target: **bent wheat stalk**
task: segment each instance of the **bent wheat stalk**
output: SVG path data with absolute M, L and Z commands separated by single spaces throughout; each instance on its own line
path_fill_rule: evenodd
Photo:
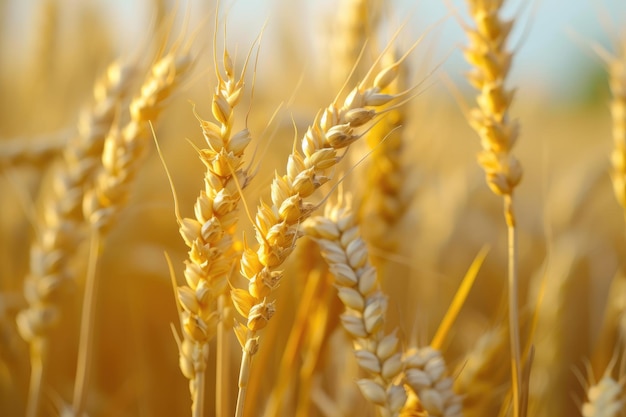
M 469 123 L 480 136 L 483 150 L 478 154 L 478 161 L 485 171 L 487 184 L 495 194 L 503 196 L 504 202 L 504 213 L 508 231 L 508 281 L 512 384 L 514 417 L 520 416 L 522 379 L 521 374 L 521 354 L 518 312 L 518 281 L 516 221 L 513 204 L 513 191 L 522 178 L 522 169 L 518 161 L 511 153 L 519 135 L 519 124 L 509 118 L 509 109 L 514 93 L 504 85 L 511 64 L 512 54 L 506 50 L 506 42 L 514 20 L 504 20 L 499 16 L 504 0 L 468 0 L 470 15 L 474 22 L 476 28 L 464 28 L 470 44 L 465 51 L 466 59 L 475 67 L 468 75 L 469 80 L 480 93 L 476 99 L 478 106 L 469 112 Z
M 355 215 L 349 206 L 332 206 L 328 205 L 324 216 L 317 216 L 306 221 L 303 226 L 306 234 L 316 239 L 322 254 L 335 278 L 335 284 L 338 288 L 339 296 L 346 308 L 345 312 L 341 317 L 342 325 L 352 339 L 356 358 L 359 365 L 370 376 L 357 381 L 360 390 L 368 400 L 379 407 L 381 415 L 386 417 L 399 416 L 407 398 L 407 393 L 398 378 L 403 369 L 402 355 L 398 352 L 399 340 L 395 331 L 385 335 L 384 326 L 387 300 L 381 289 L 376 271 L 369 261 L 367 248 L 360 234 Z
M 299 224 L 309 216 L 317 206 L 305 200 L 331 178 L 329 170 L 335 166 L 341 157 L 338 151 L 347 147 L 363 135 L 357 130 L 371 121 L 379 114 L 378 109 L 394 100 L 404 97 L 408 92 L 392 95 L 380 93 L 394 78 L 407 54 L 394 63 L 384 68 L 376 74 L 373 67 L 341 103 L 337 97 L 331 105 L 318 114 L 302 140 L 302 153 L 294 148 L 288 159 L 286 175 L 276 174 L 271 186 L 271 205 L 263 202 L 258 206 L 255 221 L 257 248 L 252 248 L 244 241 L 244 249 L 241 262 L 241 273 L 248 281 L 248 289 L 236 288 L 232 290 L 233 305 L 246 321 L 235 326 L 235 332 L 243 350 L 239 381 L 239 390 L 236 413 L 238 417 L 243 415 L 243 411 L 252 358 L 258 350 L 259 342 L 258 332 L 265 327 L 275 312 L 275 303 L 270 297 L 281 281 L 283 274 L 281 266 L 293 250 L 295 242 L 300 235 Z

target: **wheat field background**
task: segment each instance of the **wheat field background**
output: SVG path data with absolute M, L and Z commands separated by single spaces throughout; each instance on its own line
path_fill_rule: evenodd
M 237 263 L 243 247 L 255 240 L 254 213 L 260 199 L 268 203 L 275 172 L 283 173 L 294 144 L 347 83 L 349 92 L 390 42 L 397 58 L 424 36 L 402 65 L 405 94 L 396 110 L 381 112 L 374 127 L 355 143 L 332 171 L 333 179 L 311 197 L 322 216 L 325 204 L 350 197 L 387 303 L 384 330 L 397 330 L 399 352 L 430 345 L 471 265 L 482 254 L 487 254 L 451 328 L 437 344 L 463 411 L 432 411 L 424 393 L 396 416 L 512 416 L 507 285 L 507 230 L 500 197 L 490 191 L 476 157 L 482 146 L 466 117 L 477 95 L 463 75 L 471 68 L 463 59 L 464 39 L 449 41 L 448 32 L 464 35 L 460 24 L 471 26 L 465 1 L 441 2 L 442 20 L 420 19 L 421 2 L 339 1 L 336 13 L 305 1 L 264 3 L 262 13 L 251 12 L 252 2 L 186 2 L 148 1 L 116 18 L 97 4 L 56 0 L 33 2 L 0 1 L 0 23 L 4 26 L 0 54 L 0 416 L 75 415 L 77 370 L 84 294 L 94 256 L 96 260 L 88 383 L 81 408 L 88 416 L 175 416 L 191 414 L 190 383 L 179 367 L 179 350 L 172 329 L 182 338 L 178 305 L 165 253 L 181 287 L 189 249 L 179 233 L 168 169 L 182 217 L 192 217 L 206 170 L 194 147 L 207 148 L 198 118 L 214 121 L 216 66 L 224 69 L 224 44 L 239 75 L 250 50 L 242 96 L 236 101 L 233 133 L 247 127 L 252 138 L 242 160 L 251 180 L 243 189 L 230 248 Z M 509 113 L 522 127 L 514 151 L 525 172 L 514 194 L 518 235 L 519 323 L 524 362 L 531 372 L 523 387 L 529 416 L 624 416 L 624 329 L 626 228 L 624 210 L 615 194 L 614 137 L 626 120 L 613 120 L 607 66 L 601 49 L 626 66 L 625 11 L 587 16 L 604 26 L 605 33 L 575 32 L 567 22 L 557 30 L 575 46 L 574 91 L 550 90 L 545 78 L 523 77 L 525 67 L 540 75 L 544 61 L 528 62 L 525 40 L 545 19 L 544 2 L 507 2 L 502 15 L 515 21 L 508 45 L 523 58 L 513 58 L 509 88 L 517 89 Z M 259 335 L 259 347 L 252 360 L 243 416 L 306 416 L 389 415 L 382 406 L 377 409 L 354 382 L 362 378 L 349 334 L 341 328 L 342 302 L 314 239 L 302 237 L 284 264 L 285 274 L 272 295 L 276 312 Z M 70 223 L 82 236 L 43 233 L 47 209 L 46 202 L 58 197 L 58 171 L 85 130 L 81 122 L 98 104 L 97 80 L 115 60 L 129 64 L 133 76 L 102 109 L 102 134 L 133 124 L 145 137 L 140 153 L 114 169 L 128 188 L 108 195 L 107 203 L 125 193 L 97 225 L 89 224 L 82 193 L 99 182 L 102 144 L 96 156 L 79 153 L 78 162 L 92 158 L 96 166 L 79 187 L 78 218 Z M 54 304 L 58 318 L 46 333 L 45 371 L 37 410 L 32 411 L 32 365 L 38 357 L 19 323 L 20 313 L 37 304 L 25 288 L 26 277 L 33 275 L 35 247 L 62 243 L 71 242 L 47 264 L 67 264 L 68 276 Z M 228 353 L 219 362 L 215 340 L 207 344 L 203 415 L 235 415 L 242 347 L 228 325 L 246 320 L 233 307 L 220 318 L 229 327 L 219 339 Z M 154 81 L 142 94 L 163 88 L 161 97 L 132 114 L 131 100 L 141 94 L 154 62 L 170 53 L 175 58 L 161 84 Z M 602 389 L 588 390 L 605 375 L 613 382 L 609 406 L 590 405 Z M 238 264 L 229 270 L 228 289 L 248 287 Z M 370 139 L 390 116 L 398 129 Z M 95 254 L 89 243 L 93 233 L 101 238 Z M 49 283 L 66 272 L 53 272 Z

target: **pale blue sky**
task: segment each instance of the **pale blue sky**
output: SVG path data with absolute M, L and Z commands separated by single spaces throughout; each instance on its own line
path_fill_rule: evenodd
M 591 71 L 595 64 L 594 59 L 586 48 L 576 41 L 576 36 L 608 46 L 608 33 L 614 34 L 619 26 L 626 27 L 626 0 L 508 0 L 507 15 L 522 16 L 512 36 L 512 44 L 518 47 L 510 82 L 517 84 L 524 83 L 527 89 L 548 97 L 569 100 L 577 97 L 579 79 Z M 245 0 L 229 1 L 221 0 L 221 10 L 228 9 L 229 35 L 240 36 L 245 40 L 254 38 L 259 31 L 264 21 L 268 19 L 268 27 L 270 34 L 274 23 L 285 17 L 278 10 L 300 22 L 297 28 L 306 34 L 319 30 L 333 16 L 332 11 L 338 0 Z M 427 26 L 450 14 L 450 5 L 457 8 L 462 15 L 466 9 L 464 0 L 396 0 L 391 8 L 388 1 L 385 7 L 393 11 L 391 17 L 393 22 L 399 22 L 408 17 L 413 38 L 417 38 Z M 466 42 L 456 19 L 450 17 L 429 35 L 429 42 L 436 42 L 436 50 L 443 55 L 450 54 L 442 68 L 453 77 L 462 73 L 467 67 L 458 48 Z M 106 8 L 108 16 L 117 22 L 119 37 L 127 42 L 127 36 L 140 36 L 142 32 L 141 18 L 145 23 L 145 7 L 152 0 L 90 0 Z M 5 33 L 28 32 L 33 22 L 32 8 L 42 4 L 41 0 L 13 0 L 8 3 L 11 22 L 17 30 L 5 26 Z M 189 0 L 196 11 L 212 10 L 213 6 L 200 7 L 209 0 Z M 61 4 L 70 11 L 82 0 L 60 0 Z M 9 35 L 4 42 L 21 42 Z M 615 25 L 603 29 L 601 22 Z M 184 9 L 187 1 L 179 0 Z M 266 51 L 272 51 L 270 46 L 264 46 Z M 16 47 L 16 54 L 20 54 L 20 49 Z

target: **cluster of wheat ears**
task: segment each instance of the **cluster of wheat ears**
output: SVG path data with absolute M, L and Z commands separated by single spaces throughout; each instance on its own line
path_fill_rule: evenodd
M 625 228 L 620 212 L 626 213 L 626 43 L 617 41 L 609 49 L 587 40 L 585 57 L 601 64 L 610 85 L 600 107 L 559 111 L 512 104 L 526 87 L 511 85 L 509 74 L 516 64 L 512 35 L 518 32 L 520 48 L 533 16 L 529 9 L 503 0 L 471 0 L 448 6 L 449 16 L 414 40 L 407 25 L 393 18 L 393 7 L 380 0 L 342 0 L 326 16 L 318 52 L 295 30 L 297 5 L 286 6 L 288 18 L 276 37 L 263 36 L 272 19 L 246 47 L 234 42 L 226 4 L 204 6 L 198 30 L 190 30 L 195 10 L 156 0 L 148 33 L 137 46 L 116 55 L 106 20 L 86 5 L 69 41 L 62 37 L 63 1 L 44 0 L 39 10 L 35 52 L 22 69 L 8 68 L 8 52 L 1 50 L 0 199 L 0 415 L 5 416 L 337 416 L 555 416 L 612 417 L 626 415 L 624 337 L 626 322 Z M 455 85 L 423 40 L 446 24 L 460 26 L 464 32 L 465 85 Z M 264 46 L 278 41 L 280 51 L 265 57 Z M 7 21 L 8 2 L 0 2 L 0 21 Z

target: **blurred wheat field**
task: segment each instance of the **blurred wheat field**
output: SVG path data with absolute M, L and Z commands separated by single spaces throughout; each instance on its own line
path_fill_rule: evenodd
M 464 77 L 471 65 L 462 61 L 462 45 L 447 45 L 446 31 L 475 26 L 467 15 L 468 3 L 498 8 L 500 1 L 441 2 L 449 15 L 432 26 L 402 23 L 406 14 L 420 15 L 421 2 L 337 1 L 336 10 L 318 10 L 310 1 L 271 2 L 269 17 L 255 15 L 254 2 L 138 2 L 116 18 L 135 22 L 128 31 L 100 4 L 54 0 L 0 3 L 0 20 L 5 26 L 0 54 L 0 416 L 170 416 L 174 415 L 317 416 L 624 416 L 624 310 L 626 234 L 623 181 L 625 166 L 626 43 L 622 27 L 626 14 L 615 13 L 603 39 L 572 35 L 581 62 L 593 69 L 577 82 L 580 100 L 550 98 L 520 72 L 529 65 L 515 59 L 535 21 L 543 21 L 541 1 L 531 10 L 511 0 L 502 9 L 502 18 L 515 20 L 507 48 L 514 54 L 508 89 L 516 89 L 509 114 L 522 128 L 513 152 L 523 167 L 523 178 L 515 190 L 522 373 L 523 411 L 514 409 L 507 274 L 507 232 L 502 199 L 490 191 L 477 158 L 482 142 L 467 121 L 477 93 Z M 476 277 L 461 305 L 450 307 L 461 285 L 469 282 L 473 263 Z M 290 173 L 316 169 L 322 166 L 298 191 Z M 457 307 L 458 315 L 445 335 L 434 343 L 443 319 Z M 192 279 L 214 261 L 224 260 L 213 278 Z M 351 269 L 352 285 L 328 271 Z M 243 390 L 239 373 L 248 356 L 250 365 Z M 256 284 L 266 272 L 281 285 Z M 354 141 L 344 155 L 344 145 L 324 142 L 329 139 Z M 340 208 L 342 203 L 352 205 L 354 220 Z M 342 255 L 348 266 L 331 266 Z M 11 20 L 21 17 L 29 24 L 21 26 Z M 363 79 L 355 97 L 348 94 Z M 293 207 L 273 201 L 298 201 Z M 245 8 L 253 17 L 237 17 Z M 445 62 L 462 62 L 451 70 Z M 83 303 L 91 287 L 95 296 Z

